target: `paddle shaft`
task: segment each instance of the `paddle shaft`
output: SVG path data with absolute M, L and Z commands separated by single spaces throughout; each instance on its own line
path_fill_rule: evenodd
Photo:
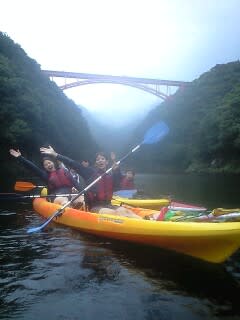
M 46 198 L 65 197 L 79 195 L 75 193 L 73 194 L 53 194 L 45 196 L 39 195 L 23 195 L 15 193 L 0 193 L 0 201 L 9 200 L 33 199 L 38 198 Z

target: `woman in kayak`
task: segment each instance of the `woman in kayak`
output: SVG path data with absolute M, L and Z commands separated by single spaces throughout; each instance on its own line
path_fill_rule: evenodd
M 120 189 L 123 190 L 131 190 L 135 189 L 134 180 L 135 173 L 134 170 L 130 169 L 126 170 L 125 176 L 124 174 L 122 177 L 120 183 Z
M 86 200 L 88 208 L 91 212 L 104 213 L 125 216 L 140 219 L 142 218 L 126 208 L 118 206 L 112 206 L 111 201 L 113 193 L 113 185 L 117 183 L 121 177 L 121 173 L 119 168 L 116 164 L 112 167 L 113 169 L 111 174 L 109 173 L 105 174 L 108 165 L 108 161 L 107 157 L 104 153 L 100 152 L 96 154 L 95 163 L 95 167 L 90 167 L 92 166 L 85 167 L 78 162 L 57 153 L 55 151 L 50 145 L 47 149 L 44 147 L 40 148 L 40 152 L 44 154 L 50 155 L 63 162 L 69 167 L 75 169 L 77 173 L 83 177 L 87 184 L 89 184 L 95 180 L 100 176 L 102 176 L 102 178 L 90 188 L 86 195 Z
M 48 188 L 48 194 L 70 194 L 73 192 L 77 192 L 79 188 L 78 184 L 76 182 L 73 178 L 69 171 L 64 167 L 60 167 L 54 158 L 50 156 L 46 156 L 42 158 L 43 169 L 41 169 L 32 162 L 28 160 L 22 156 L 19 150 L 10 149 L 9 151 L 12 156 L 16 158 L 25 166 L 30 169 L 43 180 L 47 184 Z M 68 197 L 56 197 L 53 202 L 63 205 L 68 201 Z M 76 202 L 73 203 L 76 207 L 83 199 L 76 199 Z
M 135 189 L 134 180 L 135 173 L 133 169 L 128 169 L 125 171 L 125 175 L 122 175 L 121 173 L 119 181 L 116 182 L 118 183 L 114 185 L 114 191 L 123 190 L 131 190 Z M 116 156 L 115 152 L 111 152 L 110 155 L 112 163 L 113 166 L 116 162 Z

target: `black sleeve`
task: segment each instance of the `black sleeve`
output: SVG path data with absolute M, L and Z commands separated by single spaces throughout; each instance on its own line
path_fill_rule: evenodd
M 94 170 L 92 167 L 87 167 L 81 166 L 83 165 L 78 162 L 73 160 L 65 156 L 58 154 L 56 158 L 58 158 L 57 159 L 76 171 L 85 181 L 85 182 L 89 180 L 93 175 L 95 171 Z
M 113 185 L 113 191 L 116 191 L 121 189 L 120 186 L 121 180 L 123 176 L 119 167 L 117 169 L 113 170 L 112 169 Z
M 34 163 L 29 160 L 28 160 L 22 156 L 19 156 L 17 159 L 27 168 L 31 170 L 32 171 L 43 180 L 46 182 L 48 181 L 48 175 L 46 171 L 41 169 L 34 164 Z

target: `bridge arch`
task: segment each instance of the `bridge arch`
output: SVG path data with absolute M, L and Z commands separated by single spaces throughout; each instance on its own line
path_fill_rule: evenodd
M 155 86 L 155 88 L 150 86 L 151 85 L 147 85 L 136 83 L 132 83 L 124 81 L 120 81 L 104 80 L 80 80 L 82 81 L 78 81 L 67 84 L 60 86 L 59 87 L 63 90 L 79 86 L 94 84 L 100 84 L 104 83 L 111 84 L 118 84 L 133 87 L 142 90 L 146 92 L 154 95 L 164 100 L 170 99 L 169 98 L 170 96 L 162 92 Z
M 59 86 L 62 90 L 84 85 L 104 83 L 113 84 L 118 84 L 133 87 L 144 91 L 154 95 L 164 100 L 166 100 L 172 96 L 169 90 L 170 87 L 181 88 L 190 85 L 190 82 L 167 80 L 156 79 L 136 77 L 124 76 L 117 76 L 98 74 L 93 74 L 72 72 L 58 71 L 42 70 L 42 72 L 51 78 L 58 77 L 65 79 L 65 85 Z M 73 78 L 77 80 L 67 84 L 66 79 L 71 79 Z M 163 85 L 164 86 L 166 94 L 162 90 Z

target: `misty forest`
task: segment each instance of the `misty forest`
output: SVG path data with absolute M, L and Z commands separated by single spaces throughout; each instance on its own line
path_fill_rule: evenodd
M 144 146 L 126 161 L 126 165 L 134 167 L 137 172 L 158 173 L 183 172 L 228 173 L 238 174 L 240 170 L 240 61 L 215 66 L 192 82 L 190 86 L 178 91 L 167 101 L 159 101 L 159 105 L 150 112 L 141 123 L 136 123 L 130 128 L 122 128 L 111 132 L 109 128 L 101 127 L 93 118 L 91 126 L 91 114 L 87 120 L 83 111 L 84 107 L 78 106 L 71 100 L 42 72 L 39 64 L 27 56 L 23 49 L 5 34 L 0 32 L 0 113 L 1 125 L 0 129 L 1 159 L 0 175 L 2 184 L 11 183 L 18 178 L 24 177 L 30 174 L 10 156 L 8 150 L 13 147 L 21 150 L 22 155 L 40 165 L 40 158 L 39 147 L 51 145 L 59 152 L 76 160 L 87 159 L 91 161 L 98 150 L 110 151 L 114 147 L 114 151 L 120 157 L 141 141 L 147 129 L 155 123 L 162 120 L 168 124 L 170 131 L 166 137 L 155 145 Z M 96 130 L 94 136 L 92 127 Z M 97 132 L 98 139 L 95 138 Z

